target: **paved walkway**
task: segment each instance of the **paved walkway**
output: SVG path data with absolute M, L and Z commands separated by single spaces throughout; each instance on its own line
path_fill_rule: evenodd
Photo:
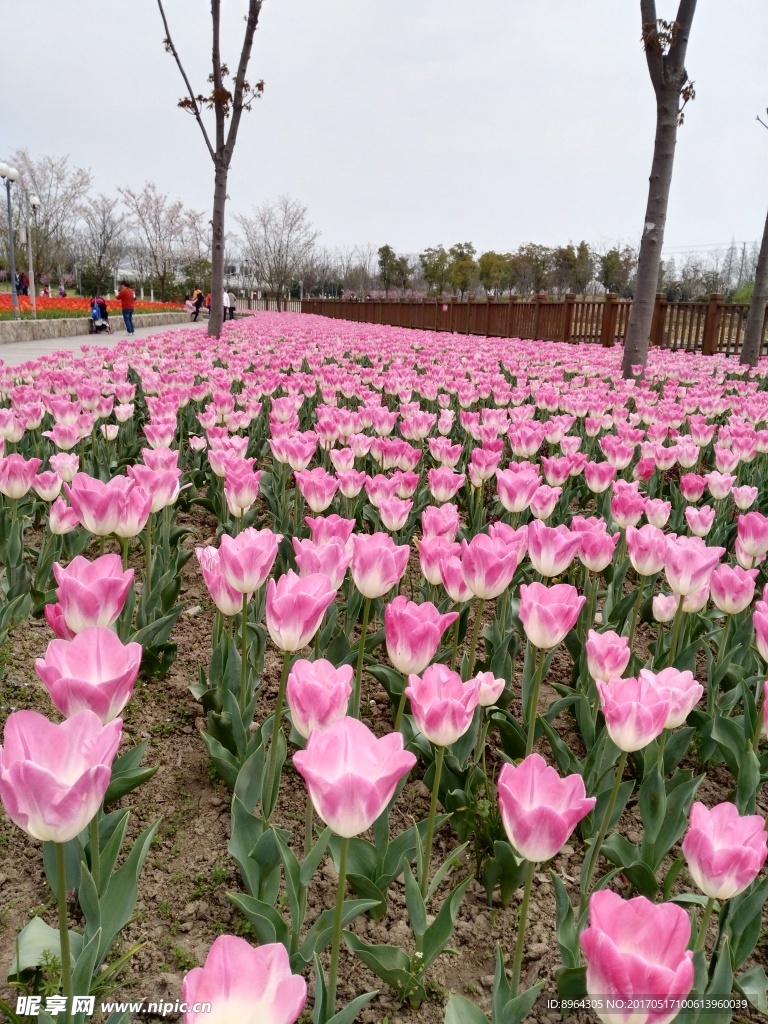
M 55 352 L 83 351 L 90 347 L 113 348 L 119 343 L 128 339 L 128 335 L 123 331 L 108 335 L 94 335 L 86 334 L 64 338 L 57 338 L 26 342 L 18 342 L 0 345 L 0 365 L 15 366 L 36 359 L 42 355 Z M 196 326 L 201 330 L 207 331 L 207 321 L 196 325 L 188 323 L 173 324 L 162 327 L 152 327 L 136 328 L 133 338 L 137 340 L 146 337 L 180 329 L 188 330 Z

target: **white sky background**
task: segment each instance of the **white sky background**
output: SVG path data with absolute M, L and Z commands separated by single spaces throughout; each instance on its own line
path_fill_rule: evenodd
M 304 202 L 325 246 L 390 243 L 398 251 L 417 252 L 430 245 L 472 240 L 478 249 L 508 250 L 529 241 L 553 245 L 573 240 L 637 242 L 642 227 L 655 124 L 654 96 L 640 42 L 640 0 L 265 0 L 248 75 L 265 80 L 265 94 L 243 118 L 229 183 L 228 228 L 235 227 L 231 215 L 286 193 Z M 0 157 L 25 146 L 34 155 L 69 155 L 71 163 L 92 169 L 96 189 L 111 194 L 118 184 L 140 187 L 145 180 L 207 214 L 212 202 L 212 164 L 193 118 L 175 106 L 184 89 L 175 63 L 162 47 L 163 29 L 155 0 L 3 0 L 0 15 Z M 679 134 L 664 249 L 707 246 L 760 238 L 768 202 L 768 132 L 754 120 L 768 105 L 768 4 L 763 0 L 699 0 L 686 61 L 697 92 Z M 206 0 L 165 0 L 171 31 L 196 91 L 205 91 L 210 58 L 210 9 Z M 244 25 L 245 0 L 223 0 L 222 55 L 235 69 Z M 657 0 L 659 16 L 673 18 L 677 2 Z

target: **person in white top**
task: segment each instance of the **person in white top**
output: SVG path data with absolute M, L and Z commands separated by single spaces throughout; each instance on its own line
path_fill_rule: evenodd
M 230 302 L 228 293 L 226 289 L 224 289 L 223 294 L 223 320 L 226 321 L 228 317 L 229 309 Z

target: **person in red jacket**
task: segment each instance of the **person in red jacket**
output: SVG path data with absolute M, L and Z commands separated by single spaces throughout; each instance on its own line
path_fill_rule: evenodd
M 134 334 L 133 316 L 135 297 L 134 293 L 125 280 L 120 283 L 120 288 L 115 297 L 121 302 L 123 318 L 128 335 Z

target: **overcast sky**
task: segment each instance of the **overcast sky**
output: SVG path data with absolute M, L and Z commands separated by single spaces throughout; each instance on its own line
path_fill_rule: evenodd
M 479 250 L 508 250 L 531 240 L 551 245 L 572 241 L 636 243 L 643 222 L 655 124 L 654 98 L 640 42 L 640 0 L 265 0 L 249 73 L 265 81 L 265 94 L 243 118 L 230 178 L 228 216 L 286 193 L 304 202 L 325 246 L 390 243 L 398 251 L 417 252 L 429 245 L 472 240 Z M 193 118 L 175 106 L 184 89 L 177 68 L 162 46 L 163 30 L 155 0 L 22 0 L 4 0 L 0 31 L 0 160 L 17 148 L 61 157 L 93 171 L 96 189 L 112 194 L 118 185 L 140 186 L 147 180 L 200 211 L 211 210 L 212 165 Z M 701 0 L 693 24 L 686 63 L 698 93 L 679 132 L 665 248 L 706 247 L 760 238 L 768 202 L 768 132 L 754 120 L 768 105 L 768 3 L 764 0 Z M 165 0 L 172 34 L 196 89 L 204 90 L 210 56 L 210 4 L 204 0 Z M 236 67 L 244 25 L 245 0 L 223 0 L 223 57 Z M 659 16 L 673 18 L 677 0 L 658 0 Z

